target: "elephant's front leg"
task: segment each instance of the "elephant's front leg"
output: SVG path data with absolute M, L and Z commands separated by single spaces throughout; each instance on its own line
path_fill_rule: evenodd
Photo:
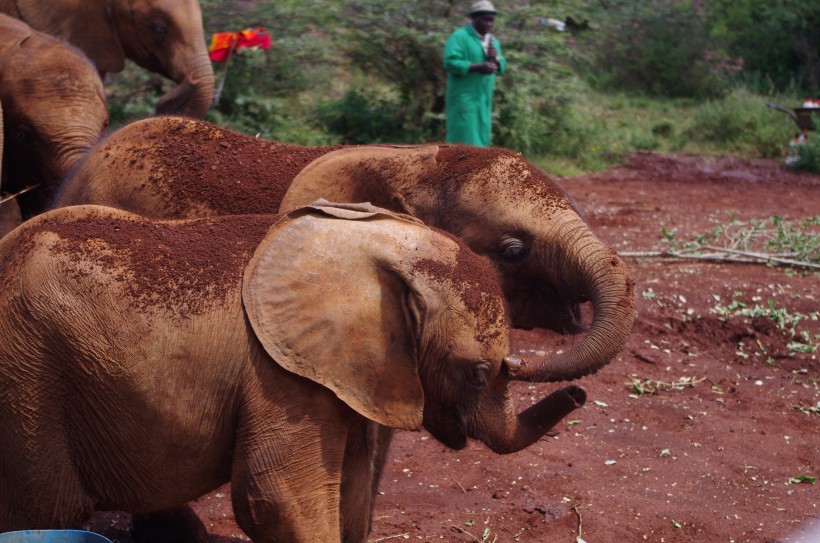
M 294 543 L 341 542 L 340 511 L 340 493 L 344 455 L 350 426 L 349 417 L 339 416 L 341 409 L 325 406 L 325 410 L 299 413 L 289 410 L 285 413 L 274 410 L 250 415 L 248 420 L 240 420 L 237 445 L 233 459 L 232 490 L 233 508 L 238 525 L 257 543 L 290 542 Z M 344 406 L 345 413 L 351 412 Z
M 392 429 L 381 426 L 362 418 L 361 423 L 353 426 L 348 437 L 344 460 L 341 493 L 341 508 L 342 542 L 347 543 L 365 543 L 371 527 L 372 512 L 377 486 L 376 473 L 380 471 L 384 462 L 378 463 L 377 456 L 382 434 L 387 431 L 392 437 Z

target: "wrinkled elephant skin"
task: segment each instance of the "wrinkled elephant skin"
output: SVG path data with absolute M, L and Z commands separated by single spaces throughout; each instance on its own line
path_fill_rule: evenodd
M 18 201 L 24 217 L 29 217 L 44 210 L 47 201 L 51 199 L 54 188 L 81 156 L 96 143 L 108 125 L 108 112 L 101 80 L 95 68 L 83 54 L 75 48 L 50 36 L 34 30 L 19 20 L 0 14 L 0 101 L 3 107 L 4 155 L 2 192 L 9 196 L 31 187 L 37 188 L 19 196 Z
M 35 29 L 57 37 L 78 47 L 88 55 L 102 74 L 122 72 L 126 57 L 145 69 L 161 74 L 179 85 L 159 100 L 158 112 L 202 118 L 211 105 L 214 89 L 214 76 L 204 37 L 201 9 L 198 0 L 83 0 L 79 2 L 68 0 L 0 0 L 0 11 L 25 22 Z
M 152 217 L 189 217 L 241 213 L 271 212 L 309 203 L 319 197 L 338 202 L 366 202 L 412 215 L 461 239 L 474 251 L 491 259 L 501 274 L 513 326 L 548 328 L 565 333 L 587 332 L 574 348 L 552 359 L 537 360 L 510 358 L 511 369 L 518 377 L 541 381 L 571 380 L 595 372 L 612 359 L 625 343 L 634 319 L 634 291 L 629 271 L 618 255 L 596 238 L 560 185 L 520 155 L 506 150 L 454 145 L 323 147 L 311 148 L 265 142 L 199 121 L 169 117 L 143 120 L 124 127 L 95 149 L 65 184 L 55 202 L 55 207 L 88 203 L 110 205 Z M 580 304 L 590 302 L 594 314 L 589 326 L 581 321 Z
M 410 218 L 367 205 L 319 202 L 283 215 L 223 216 L 184 221 L 155 221 L 113 208 L 78 206 L 55 210 L 29 220 L 0 242 L 0 380 L 4 388 L 0 400 L 0 529 L 77 528 L 96 509 L 122 510 L 143 518 L 183 514 L 185 504 L 231 480 L 233 507 L 238 523 L 255 542 L 366 542 L 373 496 L 377 434 L 385 427 L 414 430 L 424 427 L 448 446 L 460 448 L 471 437 L 502 453 L 529 446 L 586 399 L 577 385 L 559 389 L 518 415 L 512 405 L 506 356 L 509 349 L 508 323 L 501 287 L 492 265 L 453 238 Z

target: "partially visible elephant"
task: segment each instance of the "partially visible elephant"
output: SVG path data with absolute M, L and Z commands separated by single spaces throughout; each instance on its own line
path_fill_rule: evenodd
M 0 11 L 25 22 L 34 28 L 77 46 L 91 58 L 102 75 L 123 71 L 126 57 L 145 69 L 161 74 L 179 84 L 162 97 L 156 107 L 158 113 L 176 114 L 202 118 L 212 104 L 214 86 L 214 76 L 204 37 L 201 9 L 198 0 L 0 0 Z
M 3 202 L 4 198 L 0 198 L 0 239 L 23 222 L 18 204 L 15 199 L 11 198 Z
M 451 237 L 409 218 L 366 205 L 337 205 L 320 202 L 278 218 L 263 215 L 229 216 L 183 221 L 154 221 L 120 210 L 95 206 L 68 207 L 37 216 L 0 241 L 0 476 L 0 530 L 78 527 L 95 509 L 114 509 L 140 514 L 176 509 L 230 480 L 236 521 L 255 542 L 327 542 L 366 542 L 373 481 L 374 435 L 382 425 L 410 430 L 424 428 L 445 445 L 459 450 L 473 437 L 501 454 L 526 448 L 586 400 L 583 389 L 573 385 L 555 391 L 517 415 L 508 388 L 517 368 L 504 360 L 509 340 L 504 300 L 494 267 Z
M 19 207 L 14 200 L 3 201 L 2 188 L 2 166 L 3 146 L 4 136 L 3 131 L 2 104 L 0 101 L 0 239 L 22 222 L 19 211 Z
M 40 187 L 18 197 L 25 218 L 42 211 L 52 196 L 52 190 L 81 156 L 97 142 L 108 125 L 109 117 L 102 83 L 94 67 L 83 53 L 71 45 L 34 30 L 19 20 L 0 14 L 0 100 L 3 104 L 4 140 L 2 193 L 13 194 L 35 184 Z
M 340 148 L 286 146 L 249 137 L 201 121 L 170 117 L 146 119 L 123 127 L 94 148 L 62 186 L 53 206 L 90 203 L 114 206 L 150 217 L 190 217 L 226 214 L 272 212 L 321 197 L 332 201 L 365 202 L 409 214 L 457 236 L 476 252 L 490 258 L 500 272 L 513 326 L 522 328 L 543 327 L 566 333 L 585 329 L 579 304 L 591 302 L 594 317 L 585 336 L 571 349 L 549 360 L 517 360 L 516 374 L 534 380 L 572 380 L 596 371 L 610 361 L 624 345 L 635 317 L 633 283 L 624 261 L 592 233 L 565 192 L 545 173 L 514 152 L 497 148 L 487 149 L 461 145 L 363 146 Z
M 22 219 L 19 206 L 13 195 L 3 196 L 3 179 L 2 164 L 4 139 L 2 102 L 0 100 L 0 239 L 22 223 Z

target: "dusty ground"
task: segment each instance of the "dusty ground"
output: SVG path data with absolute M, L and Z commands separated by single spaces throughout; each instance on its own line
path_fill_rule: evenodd
M 498 457 L 477 442 L 460 452 L 450 451 L 424 433 L 401 433 L 395 441 L 377 505 L 371 542 L 413 540 L 455 542 L 577 542 L 598 543 L 644 541 L 663 542 L 820 542 L 820 484 L 789 482 L 792 478 L 820 476 L 820 365 L 815 354 L 795 353 L 787 346 L 792 338 L 779 329 L 772 315 L 809 315 L 820 310 L 820 276 L 759 265 L 636 257 L 627 257 L 636 279 L 638 318 L 628 345 L 611 365 L 581 382 L 590 396 L 587 405 L 557 427 L 555 433 L 520 453 Z M 752 220 L 778 215 L 792 221 L 820 215 L 820 177 L 785 172 L 776 162 L 639 154 L 625 167 L 595 175 L 561 181 L 582 208 L 599 237 L 624 254 L 667 249 L 661 227 L 685 242 L 733 219 Z M 227 486 L 200 499 L 194 505 L 217 543 L 246 538 L 233 522 Z M 514 347 L 522 352 L 559 350 L 573 340 L 541 333 L 515 332 Z M 91 528 L 120 543 L 130 542 L 126 515 L 98 515 Z M 766 306 L 773 299 L 774 310 L 754 319 L 720 311 L 736 302 Z M 522 385 L 517 390 L 520 409 L 554 387 Z M 820 321 L 805 317 L 796 328 L 820 335 Z

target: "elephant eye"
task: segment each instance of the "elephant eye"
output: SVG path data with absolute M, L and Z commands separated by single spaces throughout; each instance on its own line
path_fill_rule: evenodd
M 466 381 L 469 386 L 477 390 L 482 390 L 488 386 L 488 378 L 489 368 L 483 364 L 479 365 L 473 365 L 468 367 L 465 372 Z
M 155 23 L 153 26 L 153 31 L 155 35 L 161 38 L 166 37 L 168 33 L 168 29 L 166 25 L 159 23 Z
M 500 252 L 501 257 L 506 261 L 512 263 L 517 263 L 524 259 L 529 253 L 529 251 L 522 240 L 517 238 L 507 238 L 502 241 Z
M 21 143 L 31 143 L 35 138 L 33 130 L 29 126 L 24 124 L 21 124 L 16 126 L 12 132 L 12 137 L 16 140 Z

